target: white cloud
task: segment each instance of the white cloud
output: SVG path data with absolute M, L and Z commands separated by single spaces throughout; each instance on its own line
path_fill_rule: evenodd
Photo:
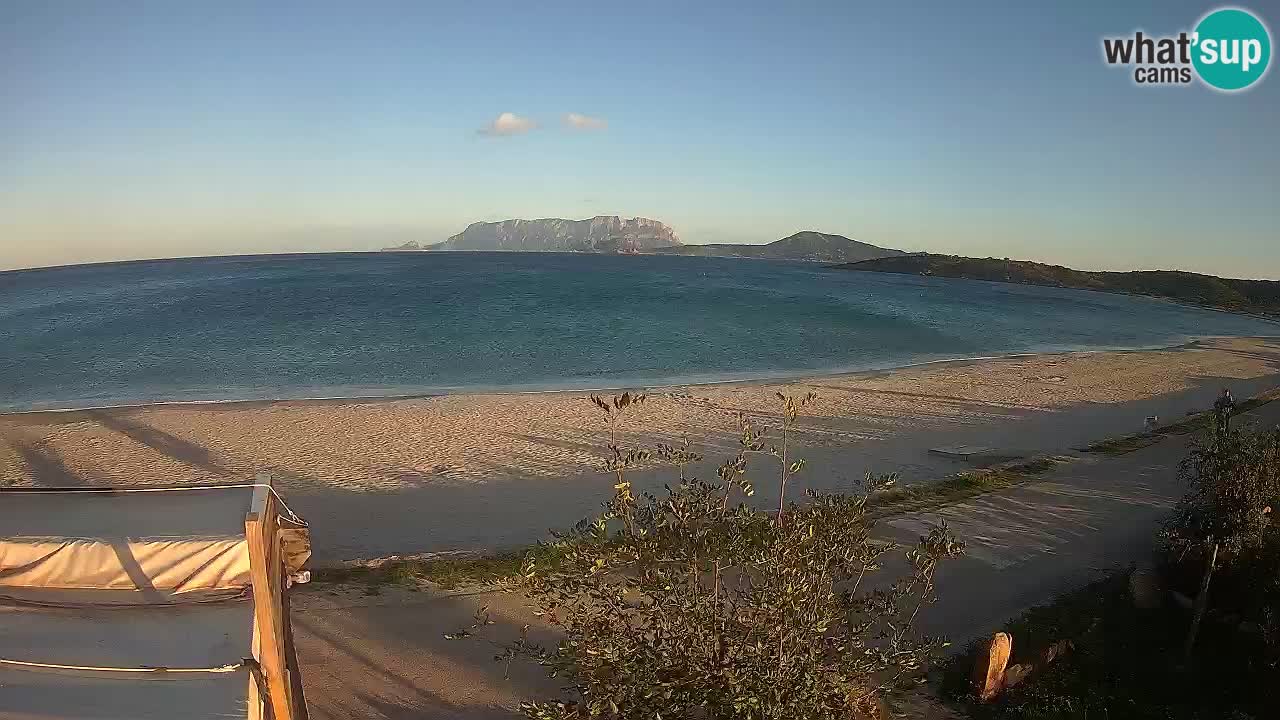
M 490 123 L 477 131 L 480 135 L 497 136 L 506 136 L 522 134 L 534 129 L 538 125 L 532 120 L 507 111 L 499 115 Z
M 565 126 L 573 130 L 587 131 L 607 129 L 608 124 L 604 118 L 593 117 L 577 113 L 568 113 L 563 116 L 563 122 Z

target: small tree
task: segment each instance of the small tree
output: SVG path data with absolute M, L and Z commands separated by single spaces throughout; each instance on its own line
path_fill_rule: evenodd
M 887 687 L 916 679 L 944 643 L 917 636 L 911 629 L 922 607 L 933 600 L 937 564 L 963 551 L 944 525 L 936 527 L 909 549 L 873 538 L 866 497 L 882 483 L 870 475 L 860 495 L 810 494 L 806 504 L 786 503 L 785 491 L 804 463 L 791 457 L 788 443 L 799 412 L 813 397 L 780 397 L 783 407 L 780 443 L 742 418 L 739 452 L 720 466 L 714 483 L 685 477 L 685 467 L 699 458 L 686 447 L 660 446 L 656 452 L 623 449 L 617 442 L 617 419 L 638 398 L 625 394 L 610 401 L 593 397 L 612 433 L 607 469 L 615 475 L 614 497 L 600 516 L 586 520 L 553 542 L 557 562 L 546 567 L 528 559 L 521 580 L 543 616 L 565 634 L 557 648 L 535 647 L 523 636 L 499 657 L 531 656 L 567 682 L 566 700 L 524 704 L 526 716 L 543 720 L 589 717 L 643 720 L 697 718 L 753 719 L 850 718 L 875 708 Z M 775 514 L 746 504 L 755 489 L 747 479 L 749 459 L 761 455 L 776 460 L 781 501 Z M 680 468 L 679 483 L 661 496 L 633 496 L 627 474 L 641 464 L 660 460 Z M 905 549 L 907 573 L 895 582 L 879 579 L 886 556 Z
M 1199 561 L 1204 564 L 1192 622 L 1183 653 L 1189 659 L 1201 621 L 1207 606 L 1209 585 L 1216 569 L 1223 568 L 1238 569 L 1259 559 L 1259 553 L 1274 553 L 1277 546 L 1277 531 L 1272 510 L 1280 499 L 1280 433 L 1275 430 L 1256 432 L 1246 429 L 1230 428 L 1224 423 L 1214 423 L 1205 438 L 1196 440 L 1181 469 L 1189 484 L 1189 491 L 1178 503 L 1162 534 L 1166 548 L 1181 561 Z M 1276 578 L 1263 576 L 1256 579 L 1259 584 L 1274 583 Z

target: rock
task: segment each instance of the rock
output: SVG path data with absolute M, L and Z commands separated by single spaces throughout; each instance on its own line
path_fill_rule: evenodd
M 1003 675 L 1001 686 L 995 690 L 995 694 L 1007 688 L 1014 687 L 1026 680 L 1032 673 L 1044 669 L 1073 649 L 1075 644 L 1070 640 L 1061 640 L 1052 644 L 1042 652 L 1036 663 L 1021 663 L 1008 666 Z M 989 700 L 989 697 L 982 696 L 984 700 Z
M 661 222 L 646 218 L 622 218 L 618 216 L 599 216 L 583 220 L 548 219 L 528 220 L 516 219 L 497 222 L 474 222 L 462 232 L 441 243 L 423 248 L 436 251 L 491 251 L 629 253 L 682 245 L 673 229 Z
M 974 668 L 972 680 L 974 692 L 982 702 L 988 702 L 996 697 L 1002 688 L 1004 675 L 1011 653 L 1012 637 L 1006 633 L 995 633 L 980 652 Z
M 1028 663 L 1022 663 L 1009 666 L 1004 675 L 1003 684 L 1003 688 L 1008 688 L 1015 687 L 1026 679 L 1034 671 L 1034 666 Z
M 1159 577 L 1155 570 L 1148 568 L 1139 568 L 1132 571 L 1129 578 L 1129 588 L 1135 607 L 1142 609 L 1154 609 L 1159 607 L 1163 604 L 1164 593 Z
M 1068 652 L 1074 649 L 1074 643 L 1070 640 L 1061 640 L 1052 644 L 1041 654 L 1040 661 L 1043 666 L 1048 666 Z

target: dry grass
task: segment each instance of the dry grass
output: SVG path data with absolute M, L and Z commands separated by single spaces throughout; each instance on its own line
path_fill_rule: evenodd
M 554 550 L 541 544 L 524 549 L 490 554 L 444 554 L 425 557 L 395 557 L 372 563 L 333 568 L 321 568 L 313 571 L 313 582 L 323 583 L 363 585 L 371 590 L 385 584 L 417 589 L 425 585 L 446 590 L 470 587 L 499 585 L 518 575 L 527 556 L 532 552 L 539 565 L 557 562 L 557 558 Z
M 1083 448 L 1078 448 L 1082 452 L 1102 454 L 1112 456 L 1121 455 L 1141 449 L 1160 442 L 1162 435 L 1154 433 L 1140 433 L 1132 435 L 1106 439 L 1091 444 Z
M 379 586 L 390 585 L 416 589 L 426 586 L 447 590 L 462 588 L 499 585 L 518 575 L 527 556 L 531 553 L 540 565 L 555 563 L 558 559 L 555 549 L 544 545 L 534 545 L 525 549 L 489 554 L 449 554 L 424 557 L 395 557 L 372 563 L 336 568 L 321 568 L 313 572 L 313 582 L 364 585 L 368 594 L 377 594 Z M 871 497 L 872 516 L 878 519 L 942 506 L 987 493 L 1016 486 L 1032 480 L 1066 459 L 1059 457 L 1042 457 L 996 467 L 960 473 L 935 483 L 893 489 L 875 494 Z
M 980 495 L 1013 487 L 1029 482 L 1067 458 L 1045 456 L 989 468 L 963 472 L 948 477 L 938 482 L 890 489 L 873 495 L 870 502 L 874 517 L 881 518 L 944 506 Z

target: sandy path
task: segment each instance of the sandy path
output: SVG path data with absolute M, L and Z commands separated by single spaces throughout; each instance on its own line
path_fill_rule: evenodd
M 96 411 L 0 415 L 0 475 L 21 485 L 152 484 L 242 481 L 263 470 L 273 473 L 293 504 L 315 524 L 318 558 L 330 559 L 404 551 L 526 542 L 593 509 L 608 483 L 594 472 L 606 441 L 599 413 L 580 392 L 512 395 L 459 395 L 396 401 L 298 402 L 149 407 Z M 1220 339 L 1171 350 L 1037 356 L 925 366 L 884 373 L 818 377 L 798 381 L 662 388 L 627 417 L 627 441 L 643 444 L 686 437 L 714 463 L 734 449 L 737 413 L 746 411 L 766 424 L 776 420 L 774 392 L 817 392 L 797 439 L 810 463 L 805 480 L 813 487 L 838 488 L 870 470 L 902 470 L 907 481 L 926 481 L 956 469 L 953 462 L 928 455 L 928 447 L 961 443 L 989 445 L 1014 454 L 1053 450 L 1139 428 L 1145 414 L 1173 418 L 1210 403 L 1219 386 L 1229 383 L 1240 397 L 1280 383 L 1280 342 L 1263 339 Z M 641 484 L 658 484 L 662 477 L 641 476 Z

